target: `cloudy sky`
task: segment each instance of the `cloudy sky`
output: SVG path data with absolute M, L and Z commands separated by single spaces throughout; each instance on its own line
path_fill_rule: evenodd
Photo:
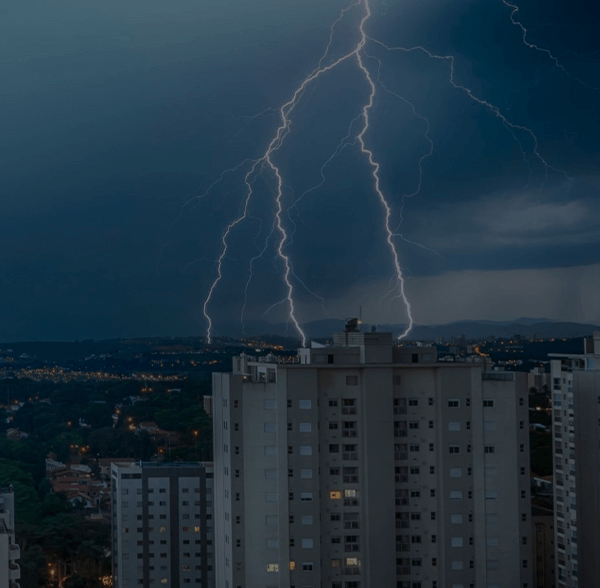
M 276 112 L 320 61 L 330 38 L 330 28 L 349 0 L 108 0 L 102 3 L 77 0 L 26 0 L 0 6 L 0 199 L 0 340 L 97 338 L 125 336 L 205 334 L 204 301 L 217 275 L 223 229 L 243 212 L 247 194 L 244 175 L 264 153 L 280 122 Z M 390 220 L 415 320 L 424 325 L 464 319 L 510 320 L 524 315 L 600 323 L 600 198 L 599 154 L 600 46 L 597 15 L 585 1 L 522 0 L 513 16 L 528 32 L 511 22 L 512 9 L 500 0 L 370 0 L 372 13 L 362 57 L 378 86 L 365 139 L 381 166 L 381 185 L 393 212 Z M 291 117 L 290 133 L 272 158 L 283 174 L 282 222 L 291 237 L 283 249 L 293 264 L 292 282 L 300 322 L 356 314 L 360 305 L 368 322 L 406 322 L 406 308 L 395 295 L 393 259 L 385 241 L 383 210 L 373 188 L 369 167 L 355 140 L 370 87 L 353 60 L 348 60 L 307 87 Z M 280 235 L 273 227 L 275 179 L 269 172 L 254 175 L 247 218 L 230 234 L 221 277 L 208 308 L 217 335 L 220 323 L 239 319 L 286 320 L 287 305 L 271 306 L 286 296 L 276 249 Z M 325 66 L 356 45 L 365 0 L 361 0 L 336 24 Z

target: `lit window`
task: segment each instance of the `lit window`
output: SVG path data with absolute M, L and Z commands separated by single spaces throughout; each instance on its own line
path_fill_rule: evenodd
M 358 495 L 358 491 L 354 489 L 348 489 L 344 490 L 344 497 L 349 498 L 357 497 Z
M 289 565 L 289 569 L 292 571 L 294 571 L 296 567 L 295 561 L 290 561 Z
M 341 499 L 341 491 L 330 491 L 330 499 L 336 499 L 334 500 Z
M 276 563 L 269 563 L 271 564 L 267 564 L 266 569 L 267 572 L 278 572 L 278 564 Z
M 352 557 L 348 557 L 350 558 L 346 558 L 346 566 L 359 566 L 360 564 L 358 558 Z

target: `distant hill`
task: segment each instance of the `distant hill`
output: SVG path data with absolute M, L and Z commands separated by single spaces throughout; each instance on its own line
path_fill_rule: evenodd
M 464 335 L 468 339 L 483 339 L 492 335 L 498 338 L 506 338 L 516 334 L 527 337 L 533 334 L 542 339 L 557 338 L 570 338 L 590 336 L 595 330 L 600 330 L 600 326 L 570 322 L 556 322 L 543 318 L 537 319 L 521 318 L 514 321 L 460 321 L 439 325 L 415 325 L 408 336 L 408 340 L 434 340 L 440 337 L 447 339 Z M 284 323 L 269 323 L 265 321 L 248 321 L 245 326 L 246 336 L 272 335 L 295 338 L 296 334 L 292 325 Z M 308 337 L 317 339 L 331 338 L 332 334 L 343 330 L 345 321 L 338 319 L 326 319 L 307 323 L 302 325 Z M 243 337 L 240 323 L 219 324 L 219 334 L 234 337 Z M 400 324 L 380 324 L 375 326 L 378 331 L 390 331 L 395 334 L 401 333 L 405 326 Z M 362 329 L 370 331 L 371 325 L 365 324 Z

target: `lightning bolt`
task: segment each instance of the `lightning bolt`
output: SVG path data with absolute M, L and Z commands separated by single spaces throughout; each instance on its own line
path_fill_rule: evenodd
M 209 344 L 212 339 L 212 322 L 208 310 L 211 300 L 218 285 L 222 278 L 222 266 L 229 247 L 228 242 L 231 232 L 247 218 L 253 192 L 251 178 L 258 168 L 261 172 L 266 168 L 274 175 L 276 185 L 274 225 L 279 236 L 276 248 L 277 257 L 283 262 L 284 270 L 282 276 L 286 292 L 285 298 L 271 307 L 284 303 L 288 306 L 289 318 L 301 338 L 302 346 L 306 346 L 306 336 L 297 318 L 292 277 L 308 289 L 294 273 L 290 258 L 285 250 L 290 238 L 282 220 L 284 181 L 280 170 L 273 157 L 279 150 L 290 131 L 292 123 L 291 116 L 308 87 L 326 73 L 333 70 L 353 57 L 369 88 L 368 100 L 361 109 L 362 127 L 356 136 L 356 140 L 371 169 L 374 190 L 383 209 L 385 239 L 390 251 L 395 272 L 397 297 L 403 300 L 408 320 L 405 330 L 400 334 L 399 339 L 407 336 L 413 325 L 412 309 L 405 293 L 405 283 L 399 256 L 394 243 L 394 233 L 391 227 L 392 209 L 381 187 L 380 172 L 380 165 L 373 152 L 367 145 L 365 136 L 370 129 L 370 113 L 373 108 L 376 94 L 376 85 L 364 61 L 362 53 L 368 39 L 365 28 L 372 15 L 369 0 L 358 0 L 341 11 L 338 17 L 331 26 L 328 44 L 315 69 L 301 81 L 289 100 L 279 108 L 280 123 L 262 156 L 254 162 L 244 179 L 247 191 L 242 214 L 228 224 L 222 236 L 222 249 L 217 261 L 217 274 L 211 285 L 203 306 L 204 315 L 207 321 L 207 340 Z M 324 64 L 330 53 L 335 28 L 349 10 L 362 5 L 364 12 L 358 26 L 359 39 L 353 49 L 330 63 Z
M 503 4 L 511 10 L 510 15 L 510 19 L 513 25 L 517 26 L 521 30 L 523 43 L 529 48 L 544 54 L 553 62 L 556 68 L 560 70 L 571 80 L 582 85 L 591 90 L 600 91 L 600 88 L 591 86 L 582 80 L 574 76 L 561 64 L 559 60 L 549 49 L 536 45 L 528 40 L 528 31 L 521 21 L 517 20 L 517 15 L 520 9 L 518 6 L 511 3 L 507 0 L 501 0 Z
M 365 136 L 369 129 L 369 114 L 373 107 L 376 93 L 376 87 L 368 69 L 365 65 L 361 52 L 367 41 L 367 37 L 364 26 L 371 16 L 369 0 L 364 1 L 365 13 L 359 25 L 360 39 L 355 51 L 358 67 L 362 72 L 370 88 L 368 101 L 363 107 L 363 127 L 357 136 L 361 151 L 366 157 L 371 167 L 371 173 L 374 184 L 374 189 L 384 210 L 384 227 L 387 243 L 392 256 L 395 272 L 397 291 L 397 296 L 402 299 L 407 313 L 408 324 L 398 338 L 402 339 L 406 337 L 412 328 L 414 322 L 410 303 L 405 293 L 405 281 L 398 253 L 394 243 L 394 233 L 391 228 L 391 222 L 392 210 L 381 188 L 380 175 L 380 166 L 373 153 L 366 143 Z

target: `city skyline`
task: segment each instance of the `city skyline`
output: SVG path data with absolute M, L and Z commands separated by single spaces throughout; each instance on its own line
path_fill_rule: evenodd
M 126 336 L 202 334 L 207 330 L 202 306 L 215 278 L 221 235 L 244 201 L 243 165 L 199 199 L 223 172 L 262 155 L 279 122 L 275 113 L 319 62 L 330 37 L 330 28 L 348 1 L 281 3 L 268 0 L 249 6 L 239 0 L 167 5 L 134 1 L 122 6 L 115 2 L 93 7 L 70 2 L 55 6 L 37 3 L 37 12 L 14 5 L 1 26 L 7 49 L 6 91 L 1 98 L 6 136 L 0 151 L 5 202 L 0 241 L 0 340 L 104 338 Z M 418 325 L 467 319 L 508 320 L 523 316 L 600 323 L 600 304 L 594 294 L 600 286 L 600 246 L 595 105 L 599 94 L 597 46 L 589 16 L 581 3 L 516 6 L 500 0 L 490 4 L 373 2 L 364 59 L 377 85 L 367 143 L 381 165 L 382 186 L 391 205 L 394 228 L 405 218 L 395 241 Z M 369 168 L 353 140 L 369 87 L 350 64 L 311 85 L 292 118 L 291 134 L 276 158 L 284 178 L 284 222 L 295 234 L 286 249 L 298 278 L 294 285 L 300 322 L 353 315 L 360 305 L 373 323 L 404 323 L 404 308 L 385 294 L 393 270 L 381 227 L 382 211 L 369 180 Z M 250 261 L 267 244 L 264 261 L 256 263 L 244 317 L 257 318 L 284 294 L 273 248 L 266 241 L 272 219 L 272 178 L 266 174 L 256 184 L 255 218 L 233 235 L 211 309 L 217 335 L 219 322 L 241 317 Z M 331 49 L 334 56 L 356 43 L 359 2 L 336 27 Z M 265 315 L 272 322 L 285 320 L 287 313 L 281 305 Z M 300 280 L 326 302 L 326 308 L 303 289 Z M 288 214 L 296 198 L 315 186 Z M 386 47 L 418 48 L 412 51 L 389 51 Z M 347 135 L 346 146 L 329 161 Z

